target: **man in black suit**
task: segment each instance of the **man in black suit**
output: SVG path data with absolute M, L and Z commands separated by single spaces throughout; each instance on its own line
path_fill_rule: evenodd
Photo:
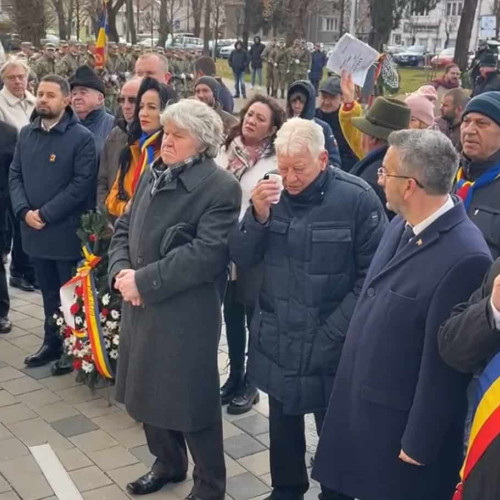
M 8 183 L 9 169 L 13 158 L 17 137 L 17 132 L 16 128 L 0 120 L 0 233 L 6 232 L 9 202 L 9 192 Z M 3 259 L 0 259 L 0 334 L 4 334 L 10 332 L 12 325 L 8 318 L 9 307 L 10 307 L 6 276 L 6 271 Z M 5 237 L 0 240 L 0 250 L 2 254 L 8 253 L 9 249 L 5 248 Z

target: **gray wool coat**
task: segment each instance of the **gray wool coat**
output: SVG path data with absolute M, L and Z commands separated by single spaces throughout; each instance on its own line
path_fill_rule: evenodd
M 157 427 L 185 432 L 193 432 L 212 425 L 221 417 L 217 356 L 221 325 L 221 280 L 225 279 L 229 258 L 227 240 L 229 231 L 238 218 L 241 200 L 241 190 L 236 179 L 212 160 L 206 159 L 181 173 L 179 177 L 151 195 L 152 177 L 149 168 L 142 176 L 129 211 L 118 220 L 109 251 L 109 277 L 111 285 L 121 269 L 136 269 L 135 278 L 144 306 L 136 307 L 123 303 L 116 391 L 117 400 L 124 403 L 130 415 L 137 420 Z

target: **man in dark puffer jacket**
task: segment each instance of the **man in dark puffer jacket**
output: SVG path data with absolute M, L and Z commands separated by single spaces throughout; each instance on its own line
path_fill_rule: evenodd
M 377 248 L 387 221 L 381 202 L 370 186 L 362 180 L 329 165 L 322 128 L 310 120 L 292 118 L 279 130 L 275 143 L 278 167 L 285 188 L 282 194 L 273 179 L 263 180 L 253 189 L 252 204 L 241 222 L 230 235 L 230 250 L 233 261 L 241 268 L 248 268 L 263 262 L 263 279 L 250 330 L 248 376 L 257 387 L 269 394 L 271 473 L 273 487 L 272 500 L 301 500 L 309 485 L 304 460 L 305 444 L 303 415 L 314 413 L 319 434 L 323 421 L 347 329 L 372 258 Z M 323 499 L 347 499 L 324 488 Z

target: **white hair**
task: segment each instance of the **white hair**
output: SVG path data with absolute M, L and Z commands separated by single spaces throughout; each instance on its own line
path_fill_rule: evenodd
M 167 106 L 161 115 L 160 121 L 163 126 L 167 123 L 171 123 L 183 130 L 188 131 L 190 135 L 198 141 L 200 147 L 199 151 L 204 153 L 210 158 L 216 158 L 224 138 L 222 118 L 210 107 L 201 101 L 190 99 L 183 99 L 178 102 Z
M 322 128 L 312 120 L 307 120 L 300 118 L 291 118 L 283 125 L 277 133 L 275 141 L 275 147 L 277 155 L 285 155 L 290 156 L 299 153 L 305 149 L 308 150 L 311 155 L 315 157 L 325 150 L 325 143 L 324 134 Z
M 4 62 L 0 68 L 0 76 L 3 80 L 6 72 L 9 68 L 14 67 L 18 67 L 22 68 L 25 72 L 28 77 L 30 71 L 29 67 L 26 62 L 19 58 L 15 57 L 11 57 L 5 62 Z

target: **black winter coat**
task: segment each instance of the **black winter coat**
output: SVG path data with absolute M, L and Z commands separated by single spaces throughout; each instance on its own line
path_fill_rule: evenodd
M 17 137 L 17 129 L 14 127 L 0 120 L 0 231 L 5 231 L 7 226 L 7 222 L 9 202 L 9 185 L 8 187 L 9 170 L 14 154 Z M 3 248 L 4 244 L 3 239 L 0 239 L 0 250 L 2 253 L 10 250 Z
M 483 284 L 470 298 L 468 302 L 458 305 L 453 311 L 451 317 L 441 326 L 438 336 L 440 354 L 447 363 L 457 370 L 464 372 L 473 373 L 484 368 L 487 363 L 500 351 L 500 332 L 496 327 L 490 303 L 492 287 L 494 280 L 500 273 L 500 259 L 497 259 L 493 264 Z M 463 500 L 498 500 L 500 496 L 500 437 L 496 437 L 489 446 L 479 460 L 464 483 L 463 488 Z
M 500 91 L 500 72 L 492 72 L 487 75 L 486 78 L 479 76 L 476 81 L 473 89 L 472 96 L 473 97 L 489 91 Z
M 262 56 L 265 46 L 263 43 L 259 42 L 260 43 L 254 43 L 250 49 L 249 53 L 251 65 L 253 69 L 261 69 L 263 65 Z
M 326 55 L 321 51 L 315 51 L 311 53 L 311 57 L 310 80 L 321 80 L 323 74 L 323 70 L 326 65 L 327 61 Z
M 235 49 L 231 52 L 228 63 L 231 68 L 232 68 L 233 72 L 238 73 L 243 72 L 247 70 L 250 59 L 248 52 L 244 49 Z
M 347 329 L 369 266 L 387 223 L 383 208 L 374 192 L 365 182 L 335 168 L 329 167 L 300 194 L 293 196 L 284 191 L 278 204 L 273 206 L 270 219 L 265 226 L 256 221 L 250 207 L 243 219 L 230 233 L 230 250 L 232 259 L 240 268 L 248 268 L 263 262 L 263 280 L 250 329 L 248 376 L 261 389 L 282 403 L 286 414 L 302 414 L 326 410 Z
M 11 198 L 14 213 L 21 221 L 21 230 L 24 252 L 33 257 L 60 260 L 78 260 L 81 256 L 80 242 L 76 234 L 82 213 L 91 208 L 89 200 L 95 199 L 97 171 L 97 159 L 95 142 L 91 133 L 80 122 L 69 107 L 59 122 L 48 132 L 43 129 L 39 117 L 21 130 L 11 168 L 9 181 Z M 46 225 L 43 229 L 37 230 L 30 227 L 24 222 L 26 211 L 40 209 L 40 214 Z
M 495 181 L 474 191 L 469 205 L 467 208 L 467 213 L 471 219 L 481 231 L 488 245 L 493 258 L 495 259 L 500 256 L 500 179 L 496 179 Z M 500 150 L 487 162 L 480 164 L 471 163 L 463 165 L 466 177 L 472 179 L 476 178 L 479 174 L 495 164 L 500 163 Z

